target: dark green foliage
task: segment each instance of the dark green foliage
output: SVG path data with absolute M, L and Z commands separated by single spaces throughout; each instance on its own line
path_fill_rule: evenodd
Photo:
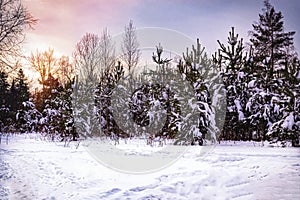
M 58 101 L 60 101 L 60 106 L 59 110 L 61 115 L 60 124 L 61 130 L 60 134 L 64 137 L 67 137 L 72 136 L 72 140 L 76 140 L 79 136 L 74 124 L 74 119 L 73 114 L 74 114 L 72 105 L 72 101 L 71 96 L 73 91 L 72 86 L 74 83 L 74 79 L 72 80 L 67 82 L 60 94 Z

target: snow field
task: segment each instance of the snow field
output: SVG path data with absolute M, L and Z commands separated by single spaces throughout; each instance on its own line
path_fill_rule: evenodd
M 95 160 L 88 152 L 84 145 L 79 145 L 78 150 L 75 143 L 70 143 L 70 147 L 63 147 L 63 143 L 51 143 L 35 139 L 33 134 L 31 138 L 22 136 L 13 136 L 8 145 L 0 144 L 0 199 L 41 199 L 45 200 L 52 199 L 112 199 L 300 199 L 300 148 L 273 148 L 251 143 L 223 143 L 215 147 L 204 157 L 199 154 L 201 146 L 193 146 L 177 161 L 172 165 L 162 170 L 151 173 L 139 175 L 122 173 L 113 170 L 104 166 Z M 127 149 L 121 140 L 119 148 L 133 153 L 134 148 L 129 144 Z M 157 147 L 153 147 L 153 151 L 157 151 Z

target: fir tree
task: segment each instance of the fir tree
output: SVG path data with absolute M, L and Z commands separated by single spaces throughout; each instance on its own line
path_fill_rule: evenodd
M 81 79 L 77 76 L 74 83 L 73 88 L 73 92 L 71 96 L 72 100 L 74 121 L 75 126 L 78 133 L 85 138 L 95 136 L 100 134 L 100 128 L 97 116 L 95 100 L 96 85 L 95 85 L 97 78 L 93 76 L 96 74 L 92 74 L 88 77 Z

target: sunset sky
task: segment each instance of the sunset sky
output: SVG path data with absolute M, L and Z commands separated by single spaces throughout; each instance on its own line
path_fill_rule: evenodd
M 103 28 L 107 27 L 112 35 L 117 34 L 123 31 L 125 25 L 132 19 L 136 28 L 151 27 L 159 27 L 171 29 L 181 32 L 192 38 L 194 41 L 198 37 L 200 41 L 206 48 L 209 54 L 213 53 L 217 48 L 217 38 L 225 43 L 229 32 L 232 26 L 236 27 L 236 32 L 240 34 L 247 42 L 248 31 L 252 29 L 252 23 L 258 20 L 258 15 L 263 7 L 263 0 L 179 0 L 160 0 L 112 0 L 108 1 L 102 0 L 24 0 L 27 7 L 35 17 L 39 20 L 34 30 L 27 31 L 25 46 L 25 52 L 35 51 L 37 49 L 44 50 L 50 47 L 54 48 L 57 53 L 71 56 L 74 49 L 75 45 L 86 32 L 101 34 Z M 295 45 L 299 53 L 300 45 L 300 38 L 299 40 L 300 28 L 299 17 L 300 4 L 300 0 L 270 0 L 277 11 L 282 11 L 284 18 L 286 31 L 296 31 L 295 40 Z

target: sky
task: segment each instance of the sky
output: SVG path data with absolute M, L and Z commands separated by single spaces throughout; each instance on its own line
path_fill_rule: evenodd
M 196 37 L 200 39 L 200 43 L 205 46 L 208 53 L 212 55 L 218 48 L 217 40 L 226 43 L 229 32 L 234 25 L 236 33 L 243 37 L 245 42 L 249 40 L 247 31 L 252 30 L 252 24 L 259 19 L 258 14 L 262 12 L 263 4 L 263 0 L 171 0 L 112 0 L 108 1 L 104 0 L 24 0 L 25 4 L 34 17 L 38 19 L 38 23 L 33 30 L 28 30 L 24 46 L 26 53 L 38 50 L 45 50 L 50 47 L 55 49 L 57 56 L 62 54 L 71 56 L 76 44 L 86 32 L 100 34 L 106 26 L 109 30 L 111 35 L 118 34 L 124 30 L 124 27 L 131 19 L 137 28 L 152 27 L 158 27 L 170 29 L 178 31 L 196 41 Z M 274 5 L 276 11 L 281 11 L 284 17 L 284 21 L 285 31 L 296 31 L 294 38 L 295 46 L 299 54 L 300 50 L 300 24 L 298 20 L 300 5 L 300 0 L 270 0 L 271 4 Z

